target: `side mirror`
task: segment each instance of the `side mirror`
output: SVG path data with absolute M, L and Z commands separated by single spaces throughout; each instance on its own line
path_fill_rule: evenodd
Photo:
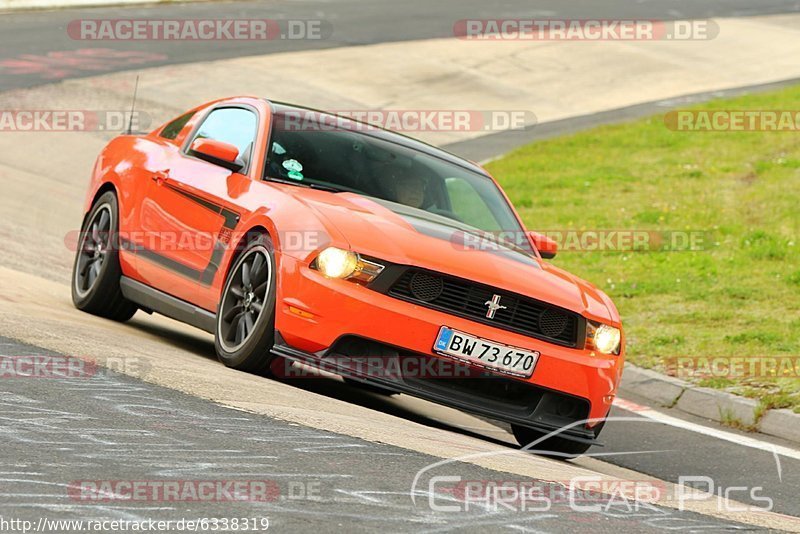
M 225 168 L 234 172 L 239 172 L 243 167 L 242 162 L 238 159 L 239 153 L 238 148 L 231 144 L 216 140 L 205 138 L 201 138 L 193 141 L 189 150 L 189 154 L 208 162 Z
M 556 256 L 558 248 L 557 242 L 543 234 L 531 231 L 530 230 L 527 234 L 535 248 L 538 250 L 542 258 L 547 259 L 551 259 Z

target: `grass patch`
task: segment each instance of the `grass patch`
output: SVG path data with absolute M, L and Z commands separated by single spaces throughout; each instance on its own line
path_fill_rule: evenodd
M 695 232 L 703 237 L 701 245 L 690 250 L 560 252 L 554 263 L 598 285 L 616 301 L 626 327 L 628 358 L 635 363 L 664 371 L 664 359 L 677 356 L 753 356 L 782 357 L 800 354 L 800 132 L 676 132 L 667 128 L 661 115 L 628 123 L 604 126 L 572 135 L 527 145 L 487 165 L 508 192 L 528 227 L 539 231 L 635 230 L 670 236 L 677 232 Z M 743 381 L 719 380 L 709 385 L 757 398 L 768 394 L 766 405 L 778 405 L 800 411 L 800 378 L 751 377 Z M 701 104 L 697 109 L 796 109 L 800 98 L 800 85 L 782 90 Z

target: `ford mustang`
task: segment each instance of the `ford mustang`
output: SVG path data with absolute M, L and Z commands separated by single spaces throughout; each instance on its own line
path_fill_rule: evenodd
M 218 357 L 228 367 L 261 373 L 311 366 L 335 372 L 354 385 L 390 394 L 405 393 L 510 424 L 519 443 L 546 454 L 574 458 L 595 444 L 616 393 L 623 366 L 624 342 L 619 315 L 612 301 L 596 287 L 544 261 L 556 255 L 556 242 L 526 228 L 498 183 L 481 166 L 409 137 L 335 115 L 257 98 L 239 97 L 214 101 L 191 110 L 147 134 L 124 134 L 112 140 L 98 156 L 91 176 L 72 278 L 72 298 L 77 309 L 122 322 L 139 310 L 165 315 L 213 333 Z

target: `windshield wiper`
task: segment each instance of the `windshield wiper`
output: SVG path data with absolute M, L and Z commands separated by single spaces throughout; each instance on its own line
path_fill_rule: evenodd
M 333 187 L 309 182 L 299 182 L 278 178 L 270 177 L 265 178 L 267 181 L 291 185 L 295 186 L 308 188 L 332 192 L 339 193 L 346 191 Z

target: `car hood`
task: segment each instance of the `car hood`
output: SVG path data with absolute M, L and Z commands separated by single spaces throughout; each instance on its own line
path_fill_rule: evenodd
M 365 255 L 395 263 L 417 266 L 486 284 L 554 304 L 592 318 L 618 325 L 619 319 L 616 310 L 608 297 L 592 285 L 535 257 L 469 235 L 457 227 L 449 226 L 446 219 L 399 206 L 375 199 L 352 193 L 333 193 L 303 189 L 295 193 L 295 198 L 307 206 L 331 227 L 331 234 L 341 236 L 353 250 Z

